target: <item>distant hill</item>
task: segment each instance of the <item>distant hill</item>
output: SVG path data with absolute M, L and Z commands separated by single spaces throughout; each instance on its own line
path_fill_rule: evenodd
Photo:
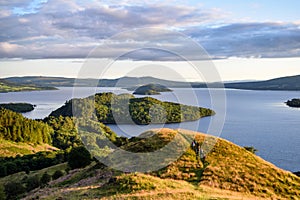
M 115 79 L 100 79 L 102 80 L 94 79 L 77 79 L 73 78 L 55 77 L 31 76 L 27 76 L 23 77 L 13 77 L 2 79 L 5 81 L 18 84 L 29 84 L 38 86 L 67 87 L 71 87 L 75 86 L 80 87 L 93 87 L 97 82 L 99 87 L 128 87 L 139 86 L 151 83 L 159 84 L 164 85 L 170 87 L 191 87 L 189 83 L 174 81 L 165 80 L 151 77 L 123 77 Z
M 123 77 L 115 79 L 103 79 L 99 80 L 95 79 L 81 79 L 69 78 L 57 77 L 29 76 L 24 77 L 13 77 L 2 79 L 0 81 L 4 81 L 17 84 L 23 84 L 36 86 L 41 87 L 71 87 L 75 86 L 80 87 L 94 87 L 96 83 L 98 87 L 122 87 L 126 88 L 135 87 L 135 88 L 146 84 L 159 84 L 167 87 L 174 88 L 187 88 L 191 87 L 198 88 L 207 88 L 205 87 L 217 88 L 222 85 L 218 83 L 209 83 L 207 86 L 206 83 L 198 82 L 186 82 L 165 80 L 152 77 Z M 300 75 L 294 76 L 284 77 L 263 81 L 240 82 L 228 83 L 224 84 L 225 88 L 241 89 L 254 90 L 300 90 Z
M 225 87 L 228 88 L 238 89 L 257 90 L 300 90 L 300 75 L 296 75 L 298 76 L 292 76 L 277 78 L 269 80 L 263 81 L 249 82 L 233 83 L 229 83 L 225 84 Z
M 4 80 L 5 79 L 0 79 L 0 93 L 12 92 L 27 91 L 44 90 L 55 90 L 56 88 L 48 86 L 39 86 L 27 84 L 11 82 Z

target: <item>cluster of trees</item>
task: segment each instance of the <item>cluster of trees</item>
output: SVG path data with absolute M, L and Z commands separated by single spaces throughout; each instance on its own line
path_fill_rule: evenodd
M 64 175 L 65 173 L 61 170 L 56 170 L 52 175 L 46 172 L 41 175 L 38 174 L 30 176 L 26 176 L 20 181 L 15 181 L 13 180 L 7 183 L 6 183 L 2 186 L 0 186 L 0 200 L 2 200 L 9 199 L 9 200 L 22 198 L 25 193 L 30 191 L 36 188 L 41 187 L 41 188 L 46 186 L 51 180 L 55 180 Z
M 291 107 L 300 107 L 300 99 L 299 99 L 293 98 L 295 99 L 289 100 L 287 101 L 286 104 Z
M 68 154 L 70 154 L 66 151 L 54 151 L 52 152 L 39 152 L 35 154 L 20 156 L 14 157 L 16 158 L 10 157 L 0 158 L 0 177 L 2 177 L 19 172 L 24 171 L 28 173 L 31 171 L 38 170 L 58 164 L 65 162 L 68 160 Z
M 51 144 L 51 134 L 53 133 L 53 129 L 49 126 L 41 121 L 34 120 L 28 119 L 24 117 L 20 114 L 6 109 L 0 108 L 0 137 L 3 139 L 12 141 L 17 142 L 25 142 L 35 144 L 39 144 L 46 143 Z
M 74 147 L 82 145 L 82 143 L 78 134 L 77 129 L 75 123 L 75 119 L 68 117 L 58 116 L 60 117 L 50 117 L 45 119 L 44 122 L 48 124 L 53 130 L 52 134 L 51 135 L 52 141 L 52 145 L 60 149 L 64 150 L 71 147 Z
M 62 107 L 51 113 L 51 115 L 57 117 L 61 115 L 70 117 L 74 115 L 78 117 L 94 119 L 105 124 L 126 123 L 146 124 L 155 123 L 176 123 L 196 120 L 202 117 L 213 115 L 215 112 L 209 109 L 200 107 L 183 105 L 178 103 L 164 102 L 158 100 L 150 97 L 136 98 L 130 94 L 126 94 L 116 95 L 112 93 L 100 93 L 95 95 L 95 97 L 90 97 L 82 99 L 74 99 L 68 102 Z
M 133 94 L 146 95 L 151 95 L 160 94 L 160 92 L 167 92 L 172 91 L 172 90 L 163 85 L 157 84 L 149 84 L 141 86 L 136 89 L 135 90 Z
M 75 124 L 77 123 L 81 129 L 81 134 L 84 130 L 89 139 L 91 133 L 95 133 L 99 135 L 103 138 L 107 138 L 113 142 L 120 143 L 117 136 L 110 128 L 99 122 L 91 120 L 76 119 L 69 117 L 65 117 L 61 116 L 57 117 L 48 117 L 43 121 L 27 119 L 20 114 L 6 109 L 0 109 L 0 137 L 3 139 L 16 142 L 35 143 L 48 143 L 60 149 L 59 151 L 45 152 L 40 152 L 35 154 L 15 157 L 0 157 L 0 177 L 2 177 L 22 171 L 29 173 L 29 171 L 42 169 L 48 167 L 64 162 L 68 161 L 71 168 L 79 167 L 86 164 L 91 159 L 91 155 L 88 152 L 83 145 L 82 140 L 83 136 L 79 134 Z M 74 156 L 73 150 L 77 152 Z

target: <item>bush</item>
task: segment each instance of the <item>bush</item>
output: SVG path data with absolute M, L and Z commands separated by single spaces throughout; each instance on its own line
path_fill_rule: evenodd
M 52 175 L 52 179 L 55 180 L 59 178 L 64 175 L 63 171 L 62 170 L 59 170 L 55 171 L 56 172 Z
M 252 146 L 245 146 L 244 148 L 248 151 L 254 154 L 259 150 L 256 149 Z
M 76 147 L 72 148 L 72 149 L 69 155 L 68 164 L 71 169 L 82 168 L 90 164 L 91 162 L 91 155 L 87 149 L 83 146 L 78 146 L 80 147 Z
M 5 190 L 3 185 L 0 185 L 0 200 L 5 200 L 6 199 L 6 195 Z
M 41 182 L 40 178 L 36 175 L 34 176 L 28 177 L 27 180 L 25 180 L 27 191 L 30 191 L 34 189 L 39 187 L 40 185 L 41 187 Z
M 44 186 L 48 184 L 48 182 L 52 181 L 51 180 L 51 176 L 47 173 L 45 172 L 41 178 L 40 180 L 41 186 Z
M 7 196 L 7 199 L 11 199 L 9 200 L 15 199 L 19 199 L 18 197 L 19 195 L 24 193 L 26 192 L 26 188 L 25 187 L 22 183 L 18 182 L 17 182 L 11 181 L 13 182 L 10 182 L 6 184 L 5 183 L 4 189 L 5 187 L 5 192 Z

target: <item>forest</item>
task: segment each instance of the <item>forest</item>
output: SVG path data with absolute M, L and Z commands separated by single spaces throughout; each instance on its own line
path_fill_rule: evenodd
M 72 150 L 83 146 L 82 140 L 75 125 L 77 123 L 81 127 L 85 127 L 86 133 L 95 132 L 99 134 L 103 134 L 113 142 L 121 142 L 116 140 L 117 136 L 110 128 L 99 122 L 93 121 L 81 121 L 73 118 L 60 116 L 58 117 L 49 117 L 43 120 L 34 120 L 25 118 L 21 114 L 2 108 L 0 111 L 0 140 L 3 140 L 18 144 L 28 143 L 34 146 L 40 144 L 48 144 L 59 149 L 57 150 L 39 152 L 34 154 L 12 157 L 7 157 L 5 153 L 0 156 L 0 177 L 7 176 L 7 175 L 23 171 L 27 172 L 44 168 L 68 161 Z
M 0 138 L 7 140 L 9 140 L 15 142 L 27 142 L 35 144 L 47 143 L 49 144 L 52 142 L 51 135 L 53 133 L 53 129 L 48 125 L 42 122 L 37 120 L 33 120 L 25 118 L 20 114 L 6 109 L 1 108 L 0 111 L 0 134 L 1 132 Z

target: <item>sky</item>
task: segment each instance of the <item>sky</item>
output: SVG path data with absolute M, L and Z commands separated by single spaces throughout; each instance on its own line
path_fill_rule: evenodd
M 245 0 L 241 1 L 233 0 L 192 0 L 188 1 L 174 0 L 158 1 L 138 0 L 120 0 L 116 1 L 94 0 L 69 1 L 57 0 L 1 0 L 0 8 L 0 77 L 32 75 L 42 75 L 76 77 L 87 59 L 97 59 L 97 63 L 106 63 L 106 58 L 115 62 L 110 73 L 105 74 L 105 78 L 128 75 L 132 66 L 147 66 L 151 72 L 151 64 L 167 65 L 173 67 L 178 73 L 185 74 L 186 79 L 197 81 L 197 77 L 193 76 L 194 72 L 188 68 L 189 61 L 194 62 L 210 59 L 223 81 L 234 80 L 261 80 L 283 76 L 300 74 L 300 17 L 299 13 L 300 1 L 296 0 L 275 1 L 267 0 Z

